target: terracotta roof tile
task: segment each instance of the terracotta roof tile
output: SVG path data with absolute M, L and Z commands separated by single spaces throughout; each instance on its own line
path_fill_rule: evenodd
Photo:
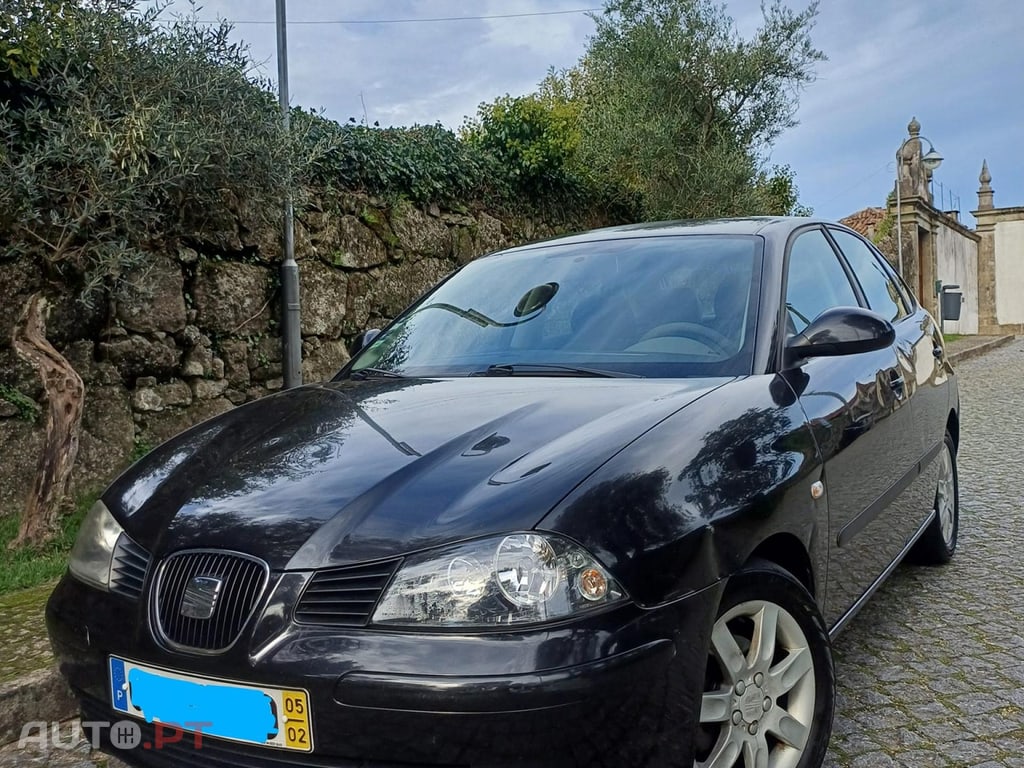
M 840 223 L 845 225 L 867 237 L 873 237 L 875 234 L 879 225 L 886 216 L 886 209 L 878 207 L 869 207 L 850 215 L 840 220 Z

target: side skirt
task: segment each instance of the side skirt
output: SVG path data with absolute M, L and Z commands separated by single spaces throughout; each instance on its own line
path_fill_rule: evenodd
M 937 512 L 933 509 L 923 524 L 914 534 L 893 561 L 839 620 L 833 626 L 829 632 L 830 638 L 834 640 L 861 609 L 871 597 L 892 573 L 905 557 L 935 518 Z

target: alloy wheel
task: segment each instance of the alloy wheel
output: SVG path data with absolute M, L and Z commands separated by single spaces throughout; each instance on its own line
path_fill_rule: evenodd
M 952 543 L 955 528 L 956 512 L 956 492 L 953 460 L 948 444 L 943 444 L 940 460 L 940 471 L 937 488 L 936 499 L 936 512 L 943 541 L 949 547 Z
M 717 620 L 713 627 L 708 672 L 700 713 L 700 728 L 711 746 L 698 756 L 695 768 L 768 768 L 795 768 L 807 748 L 815 706 L 815 685 L 814 662 L 807 638 L 796 619 L 785 609 L 771 601 L 753 600 L 736 605 Z

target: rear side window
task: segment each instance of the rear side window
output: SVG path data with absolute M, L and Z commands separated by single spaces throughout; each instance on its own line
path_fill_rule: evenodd
M 831 245 L 821 230 L 811 230 L 798 236 L 791 247 L 788 266 L 786 290 L 787 334 L 791 335 L 802 332 L 819 314 L 828 309 L 843 306 L 860 306 L 857 297 L 844 269 Z
M 897 284 L 884 267 L 880 259 L 868 245 L 859 238 L 847 232 L 839 230 L 830 230 L 856 276 L 872 310 L 880 314 L 890 321 L 895 321 L 905 317 L 908 313 L 904 298 Z

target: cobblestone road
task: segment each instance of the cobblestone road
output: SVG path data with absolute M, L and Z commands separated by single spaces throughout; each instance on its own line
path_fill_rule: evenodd
M 1024 768 L 1024 466 L 1024 340 L 959 365 L 963 433 L 958 457 L 962 522 L 958 554 L 947 567 L 928 568 L 905 565 L 898 569 L 838 639 L 835 648 L 839 688 L 834 736 L 827 766 L 930 768 L 952 766 Z
M 833 740 L 826 764 L 828 768 L 895 766 L 902 768 L 1024 768 L 1024 546 L 1024 448 L 1024 341 L 1019 341 L 959 366 L 963 420 L 959 461 L 962 523 L 959 553 L 951 565 L 940 568 L 901 566 L 838 640 L 835 647 L 839 688 Z M 101 757 L 90 758 L 87 749 L 41 754 L 9 748 L 0 749 L 0 768 L 50 765 L 62 768 L 94 768 L 98 764 L 121 768 L 121 763 Z

